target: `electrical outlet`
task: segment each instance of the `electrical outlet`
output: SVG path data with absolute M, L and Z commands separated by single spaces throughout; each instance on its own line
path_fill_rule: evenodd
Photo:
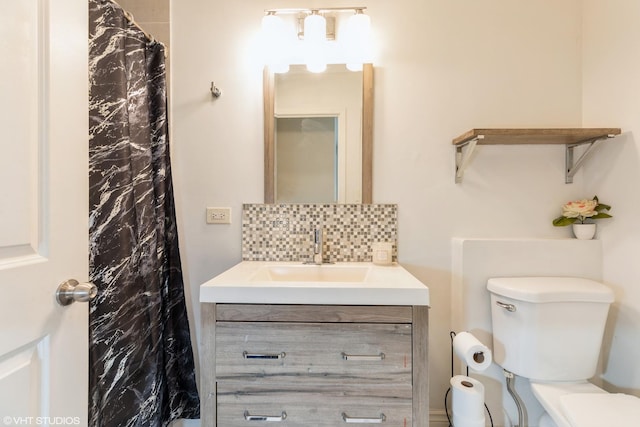
M 206 212 L 206 224 L 231 224 L 231 207 L 207 207 Z

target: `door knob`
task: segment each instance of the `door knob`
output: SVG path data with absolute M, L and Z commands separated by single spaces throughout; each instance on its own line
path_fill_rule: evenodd
M 59 285 L 59 286 L 56 292 L 56 299 L 60 305 L 65 306 L 69 305 L 74 302 L 87 302 L 94 298 L 97 294 L 97 287 L 91 283 L 80 283 L 74 279 L 70 279 Z

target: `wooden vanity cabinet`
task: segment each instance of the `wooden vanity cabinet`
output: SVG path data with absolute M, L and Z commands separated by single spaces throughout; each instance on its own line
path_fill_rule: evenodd
M 231 427 L 264 424 L 274 425 L 330 427 L 354 422 L 364 426 L 375 424 L 403 427 L 428 427 L 428 383 L 427 364 L 428 306 L 249 305 L 202 303 L 203 332 L 203 353 L 201 357 L 201 414 L 203 426 Z

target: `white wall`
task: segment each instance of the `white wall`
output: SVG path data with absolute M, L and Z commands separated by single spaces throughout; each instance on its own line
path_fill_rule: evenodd
M 623 128 L 624 134 L 589 163 L 585 173 L 586 188 L 613 206 L 612 213 L 614 218 L 602 224 L 604 282 L 615 289 L 616 299 L 610 319 L 605 356 L 606 367 L 603 378 L 606 388 L 611 391 L 631 393 L 640 396 L 640 290 L 640 264 L 638 260 L 640 237 L 640 224 L 637 220 L 637 214 L 640 209 L 640 157 L 639 152 L 640 142 L 636 137 L 640 132 L 640 51 L 637 44 L 640 39 L 640 3 L 632 0 L 614 0 L 603 2 L 596 0 L 584 0 L 583 89 L 583 118 L 585 126 L 598 126 L 604 123 Z
M 593 47 L 585 50 L 585 99 L 583 103 L 582 0 L 519 2 L 505 0 L 363 0 L 371 17 L 375 43 L 374 202 L 399 204 L 399 261 L 430 287 L 432 303 L 430 332 L 431 358 L 431 408 L 438 416 L 448 384 L 452 237 L 508 238 L 512 237 L 551 238 L 570 237 L 569 228 L 555 228 L 550 224 L 566 200 L 597 195 L 614 205 L 615 218 L 601 227 L 605 256 L 605 279 L 617 288 L 619 297 L 640 299 L 633 285 L 640 268 L 632 265 L 633 239 L 640 231 L 627 218 L 640 204 L 639 196 L 630 194 L 637 179 L 637 152 L 629 134 L 621 144 L 602 146 L 590 179 L 579 172 L 573 185 L 564 185 L 564 149 L 559 146 L 479 147 L 462 184 L 454 184 L 453 138 L 473 127 L 576 127 L 584 125 L 619 126 L 632 131 L 639 105 L 624 114 L 623 107 L 634 106 L 640 64 L 627 35 L 639 37 L 637 26 L 619 27 L 616 15 L 602 28 L 602 16 L 618 12 L 624 19 L 628 9 L 634 9 L 633 17 L 640 15 L 631 1 L 616 0 L 612 11 L 595 0 L 585 1 L 586 47 L 593 40 Z M 173 157 L 183 260 L 196 325 L 199 321 L 198 286 L 240 260 L 240 211 L 242 202 L 262 202 L 263 191 L 262 66 L 254 60 L 263 9 L 278 7 L 301 7 L 300 0 L 244 0 L 240 2 L 213 2 L 209 0 L 172 0 L 172 101 Z M 609 369 L 605 374 L 610 385 L 640 391 L 640 379 L 622 375 L 639 368 L 620 354 L 630 348 L 637 361 L 637 337 L 638 305 L 619 304 Z M 232 206 L 234 223 L 229 226 L 205 225 L 205 206 Z M 354 5 L 347 1 L 308 0 L 303 6 Z M 208 91 L 212 79 L 224 94 L 214 101 Z M 611 83 L 617 103 L 600 90 Z M 630 48 L 608 51 L 611 41 Z

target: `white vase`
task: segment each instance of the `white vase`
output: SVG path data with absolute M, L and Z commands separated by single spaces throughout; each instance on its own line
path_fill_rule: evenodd
M 592 239 L 595 235 L 596 231 L 596 224 L 589 224 L 574 223 L 572 226 L 573 232 L 576 238 L 582 240 L 588 240 Z

